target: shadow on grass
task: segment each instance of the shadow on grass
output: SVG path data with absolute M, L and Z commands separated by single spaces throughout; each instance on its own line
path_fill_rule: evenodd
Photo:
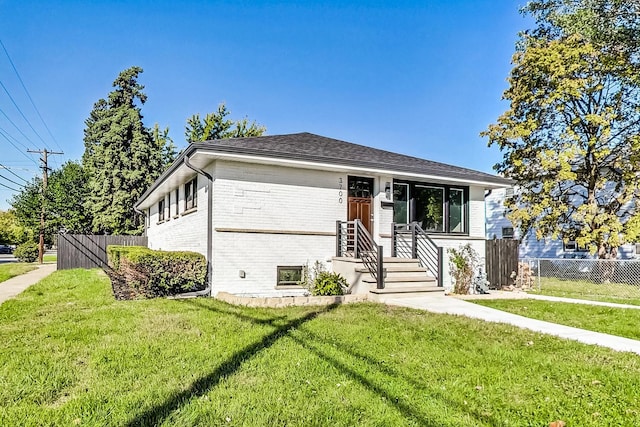
M 403 389 L 410 393 L 422 392 L 429 398 L 441 402 L 443 406 L 468 414 L 476 420 L 479 425 L 486 424 L 499 426 L 504 424 L 488 414 L 481 414 L 449 398 L 432 386 L 419 382 L 397 370 L 387 366 L 382 366 L 379 361 L 369 356 L 352 350 L 344 343 L 334 344 L 334 350 L 354 360 L 353 367 L 364 362 L 383 376 L 381 380 L 375 381 L 355 370 L 350 364 L 339 360 L 320 348 L 324 340 L 308 330 L 303 332 L 307 339 L 293 336 L 293 331 L 322 314 L 334 310 L 339 304 L 331 305 L 309 313 L 297 319 L 286 322 L 286 316 L 278 316 L 261 318 L 244 314 L 232 306 L 228 309 L 212 306 L 191 298 L 179 302 L 224 315 L 230 315 L 257 325 L 268 325 L 277 329 L 260 340 L 236 352 L 209 374 L 198 379 L 187 389 L 179 393 L 175 393 L 162 403 L 152 407 L 129 422 L 127 426 L 157 425 L 170 416 L 172 412 L 187 404 L 192 398 L 202 396 L 218 385 L 222 380 L 238 371 L 244 363 L 270 347 L 283 337 L 288 337 L 347 376 L 359 383 L 364 387 L 384 399 L 384 403 L 396 408 L 402 415 L 423 426 L 434 427 L 439 425 L 437 421 L 413 407 L 409 402 L 403 402 L 402 397 L 397 396 L 386 387 L 377 383 L 390 384 L 399 380 L 407 384 Z
M 471 410 L 460 402 L 450 399 L 443 393 L 432 386 L 419 382 L 397 370 L 383 364 L 379 361 L 367 355 L 355 351 L 344 344 L 335 342 L 331 344 L 335 350 L 353 359 L 353 366 L 359 366 L 364 363 L 369 365 L 374 370 L 388 377 L 378 381 L 380 383 L 384 382 L 390 384 L 399 380 L 406 383 L 404 390 L 411 389 L 411 392 L 424 392 L 429 398 L 437 400 L 445 406 L 453 408 L 461 412 L 466 412 L 476 420 L 480 426 L 484 423 L 494 426 L 500 426 L 505 424 L 489 414 L 481 414 L 477 411 Z M 392 404 L 404 415 L 412 418 L 421 425 L 428 426 L 436 426 L 440 425 L 417 411 L 408 404 L 401 402 L 400 398 L 387 391 L 383 386 L 377 385 L 347 364 L 341 362 L 324 351 L 315 342 L 323 342 L 321 338 L 306 330 L 305 333 L 310 339 L 291 338 L 296 342 L 330 364 L 343 373 L 385 399 L 386 402 Z
M 218 366 L 215 370 L 193 382 L 189 388 L 179 393 L 175 393 L 163 402 L 138 415 L 127 424 L 128 426 L 157 425 L 167 418 L 171 413 L 189 402 L 192 398 L 202 396 L 217 385 L 225 378 L 233 374 L 240 369 L 243 364 L 262 351 L 267 349 L 273 345 L 281 338 L 290 335 L 292 330 L 314 319 L 320 315 L 334 309 L 339 305 L 335 304 L 309 313 L 301 317 L 278 326 L 275 331 L 265 336 L 260 340 L 236 352 Z M 228 312 L 227 314 L 236 315 L 247 318 L 246 320 L 251 320 L 250 316 L 242 316 L 238 313 Z M 203 304 L 195 303 L 194 305 L 204 308 Z M 262 319 L 252 319 L 259 323 Z M 213 307 L 205 307 L 216 311 Z

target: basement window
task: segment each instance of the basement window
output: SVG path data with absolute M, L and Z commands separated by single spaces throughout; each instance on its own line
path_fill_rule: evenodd
M 514 231 L 513 227 L 502 227 L 502 238 L 505 239 L 513 239 L 514 237 Z
M 277 283 L 276 287 L 283 287 L 300 286 L 302 279 L 302 266 L 277 266 Z

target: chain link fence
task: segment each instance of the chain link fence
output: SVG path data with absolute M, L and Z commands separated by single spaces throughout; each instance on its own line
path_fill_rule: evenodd
M 518 273 L 514 280 L 514 285 L 525 290 L 537 291 L 546 295 L 588 299 L 611 300 L 637 299 L 640 304 L 640 261 L 632 260 L 565 259 L 520 259 L 518 266 Z

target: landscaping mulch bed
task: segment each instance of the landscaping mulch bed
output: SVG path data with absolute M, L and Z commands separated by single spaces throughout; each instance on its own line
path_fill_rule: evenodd
M 112 269 L 108 268 L 104 270 L 105 274 L 110 278 L 113 294 L 116 300 L 132 300 L 139 299 L 145 297 L 130 286 L 125 279 L 124 276 L 118 273 Z

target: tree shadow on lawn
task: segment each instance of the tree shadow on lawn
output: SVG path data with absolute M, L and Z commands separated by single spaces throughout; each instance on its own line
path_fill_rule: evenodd
M 329 312 L 337 307 L 337 304 L 333 304 L 288 322 L 276 327 L 276 330 L 265 336 L 260 340 L 236 352 L 209 374 L 200 378 L 191 384 L 189 388 L 179 393 L 175 393 L 163 402 L 138 415 L 126 425 L 130 426 L 151 425 L 158 425 L 173 412 L 189 402 L 192 398 L 201 396 L 219 384 L 221 380 L 233 374 L 240 369 L 242 365 L 262 351 L 267 349 L 273 345 L 280 339 L 291 334 L 291 331 L 312 320 L 324 313 Z M 283 317 L 274 318 L 267 320 L 254 318 L 229 311 L 219 310 L 196 302 L 191 304 L 214 311 L 237 316 L 255 323 L 266 324 L 272 324 Z M 183 300 L 187 302 L 194 300 Z
M 377 394 L 396 407 L 406 416 L 410 417 L 419 422 L 420 425 L 431 426 L 440 426 L 436 422 L 428 419 L 407 404 L 401 402 L 399 397 L 393 395 L 381 386 L 377 385 L 351 367 L 365 364 L 387 377 L 378 383 L 390 384 L 399 380 L 404 382 L 408 385 L 404 389 L 413 392 L 424 392 L 429 398 L 438 400 L 442 404 L 469 414 L 480 424 L 483 422 L 493 426 L 505 425 L 504 423 L 488 414 L 483 414 L 447 397 L 440 391 L 431 386 L 419 382 L 395 369 L 382 365 L 381 361 L 375 359 L 367 355 L 354 351 L 342 343 L 332 343 L 336 350 L 350 357 L 353 361 L 353 365 L 348 365 L 338 360 L 320 348 L 320 346 L 313 341 L 321 343 L 323 339 L 305 329 L 305 333 L 310 339 L 291 338 L 296 342 L 333 366 L 351 378 Z
M 285 323 L 281 323 L 287 316 L 278 316 L 266 318 L 259 318 L 231 310 L 227 310 L 201 303 L 197 300 L 183 300 L 180 302 L 225 315 L 231 315 L 255 324 L 272 326 L 277 329 L 254 343 L 236 352 L 209 374 L 198 379 L 187 389 L 179 393 L 175 393 L 162 403 L 156 405 L 137 416 L 127 424 L 128 426 L 157 425 L 170 416 L 172 412 L 187 404 L 193 397 L 200 397 L 215 387 L 225 378 L 232 375 L 240 369 L 244 363 L 275 344 L 281 338 L 288 337 L 363 386 L 384 399 L 385 403 L 393 406 L 405 416 L 424 426 L 435 426 L 439 425 L 427 415 L 421 413 L 409 404 L 402 402 L 400 398 L 344 363 L 333 357 L 321 349 L 322 339 L 309 331 L 304 332 L 309 339 L 295 337 L 292 332 L 322 314 L 330 312 L 339 306 L 338 304 L 327 306 Z M 352 359 L 355 367 L 363 361 L 388 378 L 383 383 L 391 384 L 399 379 L 408 385 L 402 389 L 408 389 L 413 393 L 420 391 L 450 407 L 454 407 L 462 412 L 466 412 L 481 424 L 499 425 L 504 424 L 487 414 L 482 414 L 446 397 L 442 392 L 424 384 L 420 383 L 396 370 L 385 366 L 380 366 L 380 362 L 368 356 L 352 351 L 344 344 L 336 344 L 336 349 Z

